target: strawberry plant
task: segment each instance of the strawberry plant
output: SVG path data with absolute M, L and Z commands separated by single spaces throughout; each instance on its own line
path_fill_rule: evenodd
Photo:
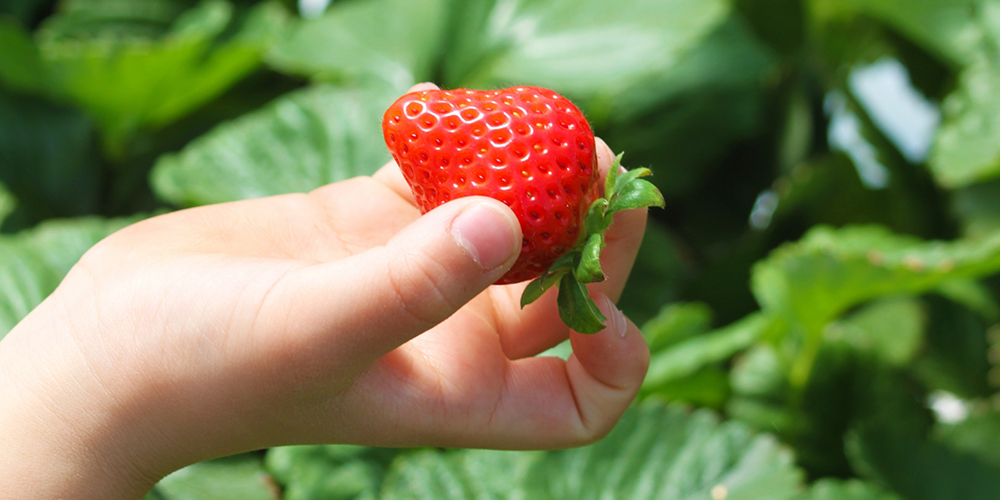
M 653 205 L 642 248 L 619 305 L 642 328 L 653 356 L 639 399 L 607 438 L 582 449 L 528 452 L 429 449 L 401 450 L 338 445 L 281 447 L 198 464 L 164 478 L 149 494 L 150 499 L 615 498 L 970 500 L 1000 498 L 1000 130 L 1000 9 L 994 0 L 466 0 L 12 0 L 0 3 L 0 338 L 49 294 L 88 247 L 132 221 L 174 209 L 301 191 L 373 172 L 395 157 L 425 211 L 461 195 L 503 195 L 522 221 L 526 252 L 503 282 L 531 280 L 524 302 L 557 285 L 566 322 L 581 331 L 599 330 L 602 319 L 587 297 L 586 284 L 602 278 L 597 258 L 610 214 L 619 209 Z M 541 152 L 518 132 L 517 106 L 530 114 L 534 105 L 548 105 Z M 632 170 L 597 181 L 594 134 L 606 141 Z M 449 129 L 447 116 L 464 100 L 476 116 Z M 422 80 L 436 82 L 444 91 L 399 97 Z M 501 168 L 459 170 L 469 154 Z M 511 120 L 496 129 L 489 121 L 505 105 Z M 568 356 L 567 344 L 546 355 Z

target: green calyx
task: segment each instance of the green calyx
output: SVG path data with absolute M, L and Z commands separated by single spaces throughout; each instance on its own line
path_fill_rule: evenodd
M 605 277 L 600 264 L 600 254 L 605 245 L 605 233 L 613 219 L 613 214 L 618 211 L 655 206 L 662 208 L 665 204 L 663 196 L 655 186 L 642 178 L 652 174 L 646 167 L 619 173 L 622 154 L 618 154 L 605 180 L 605 197 L 595 200 L 588 210 L 584 224 L 584 230 L 574 247 L 560 258 L 537 279 L 528 284 L 522 295 L 521 302 L 522 308 L 538 299 L 552 286 L 557 286 L 559 290 L 557 302 L 560 316 L 563 322 L 575 331 L 586 334 L 597 333 L 604 329 L 606 318 L 589 295 L 585 284 L 603 281 Z

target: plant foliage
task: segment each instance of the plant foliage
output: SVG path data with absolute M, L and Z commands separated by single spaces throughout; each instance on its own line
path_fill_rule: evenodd
M 662 196 L 607 209 L 662 203 L 666 209 L 651 211 L 647 234 L 620 305 L 642 328 L 652 351 L 651 368 L 638 400 L 607 438 L 584 448 L 558 451 L 394 450 L 341 445 L 283 447 L 192 465 L 161 480 L 148 499 L 602 498 L 931 500 L 1000 498 L 1000 84 L 1000 2 L 984 0 L 336 0 L 317 15 L 301 15 L 294 0 L 9 0 L 0 4 L 0 339 L 48 295 L 89 247 L 126 224 L 160 211 L 301 191 L 373 172 L 389 159 L 379 128 L 383 109 L 414 82 L 433 81 L 447 88 L 546 85 L 571 98 L 632 171 L 648 168 Z M 589 312 L 585 285 L 602 273 L 592 254 L 604 240 L 581 241 L 578 257 L 537 286 L 565 285 L 563 301 Z M 636 178 L 635 197 L 654 191 Z M 601 230 L 609 220 L 598 213 L 594 226 Z M 567 355 L 567 345 L 547 354 Z

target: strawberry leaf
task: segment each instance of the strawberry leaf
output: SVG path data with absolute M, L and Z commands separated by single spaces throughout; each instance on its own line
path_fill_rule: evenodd
M 615 190 L 616 182 L 620 172 L 621 166 L 621 160 L 624 153 L 620 153 L 616 157 L 606 176 L 604 193 L 606 198 L 610 197 Z
M 639 179 L 635 179 L 622 187 L 610 204 L 609 211 L 612 213 L 624 210 L 652 206 L 663 207 L 665 203 L 663 196 L 655 186 L 647 181 Z
M 628 171 L 617 176 L 612 193 L 616 193 L 621 191 L 625 185 L 630 183 L 639 178 L 644 177 L 651 176 L 652 172 L 647 168 L 638 168 L 633 170 Z
M 563 269 L 556 272 L 547 272 L 541 277 L 529 283 L 522 294 L 521 303 L 522 308 L 538 299 L 550 288 L 559 282 L 564 275 L 568 273 L 569 269 Z
M 554 279 L 547 284 L 543 278 L 539 278 L 530 282 L 523 291 L 520 303 L 521 308 L 535 301 L 543 295 L 545 291 L 553 285 L 559 279 Z M 553 277 L 557 275 L 551 273 L 548 277 Z M 562 278 L 562 274 L 558 274 L 558 278 Z
M 540 298 L 542 294 L 550 288 L 558 283 L 563 276 L 574 268 L 575 264 L 576 252 L 570 251 L 562 256 L 547 270 L 537 279 L 531 282 L 526 288 L 522 294 L 521 303 L 522 308 Z
M 589 296 L 587 288 L 574 277 L 573 273 L 567 273 L 562 278 L 559 284 L 559 294 L 557 300 L 560 317 L 567 326 L 580 333 L 591 334 L 600 332 L 605 328 L 604 323 L 607 319 L 599 309 L 596 304 Z
M 603 233 L 599 232 L 590 236 L 587 240 L 581 253 L 581 259 L 580 263 L 574 270 L 575 277 L 582 283 L 590 283 L 603 281 L 605 277 L 601 268 L 600 261 L 600 254 L 605 244 Z
M 585 235 L 590 235 L 602 232 L 610 225 L 610 220 L 606 217 L 607 209 L 609 205 L 608 200 L 604 198 L 598 198 L 591 206 L 586 215 L 584 225 Z M 586 241 L 586 238 L 581 238 L 582 241 Z
M 580 333 L 596 333 L 604 329 L 605 318 L 589 295 L 585 284 L 603 281 L 605 277 L 600 262 L 600 254 L 606 243 L 604 234 L 612 222 L 614 213 L 623 210 L 653 206 L 664 207 L 664 198 L 655 186 L 641 178 L 652 174 L 646 167 L 620 173 L 620 164 L 623 154 L 618 154 L 605 179 L 605 195 L 592 203 L 585 216 L 583 233 L 574 247 L 559 259 L 537 279 L 527 285 L 520 300 L 522 308 L 538 299 L 552 286 L 558 286 L 559 290 L 557 301 L 560 316 L 565 324 Z

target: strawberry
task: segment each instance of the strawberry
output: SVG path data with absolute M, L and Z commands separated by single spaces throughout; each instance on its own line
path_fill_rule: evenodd
M 389 107 L 383 118 L 383 133 L 387 146 L 411 188 L 422 214 L 453 199 L 475 195 L 492 197 L 508 205 L 519 219 L 524 238 L 521 253 L 512 268 L 496 284 L 506 284 L 541 278 L 528 286 L 522 298 L 522 306 L 537 298 L 547 288 L 559 284 L 560 314 L 568 325 L 584 333 L 601 331 L 605 319 L 588 295 L 583 284 L 603 279 L 598 258 L 604 243 L 603 235 L 614 211 L 664 203 L 655 187 L 640 178 L 650 172 L 643 168 L 618 176 L 618 161 L 603 187 L 599 181 L 593 131 L 577 107 L 565 98 L 548 89 L 527 86 L 496 90 L 426 90 L 406 94 Z M 624 193 L 629 202 L 614 204 Z M 629 179 L 619 186 L 614 179 Z
M 386 112 L 383 123 L 385 140 L 411 188 L 421 211 L 426 212 L 452 199 L 475 195 L 492 197 L 508 205 L 519 219 L 524 237 L 521 254 L 513 266 L 497 283 L 508 284 L 536 278 L 576 243 L 587 208 L 600 196 L 594 135 L 582 114 L 570 101 L 552 91 L 534 87 L 517 87 L 508 89 L 487 91 L 461 90 L 433 90 L 410 93 L 397 100 Z

